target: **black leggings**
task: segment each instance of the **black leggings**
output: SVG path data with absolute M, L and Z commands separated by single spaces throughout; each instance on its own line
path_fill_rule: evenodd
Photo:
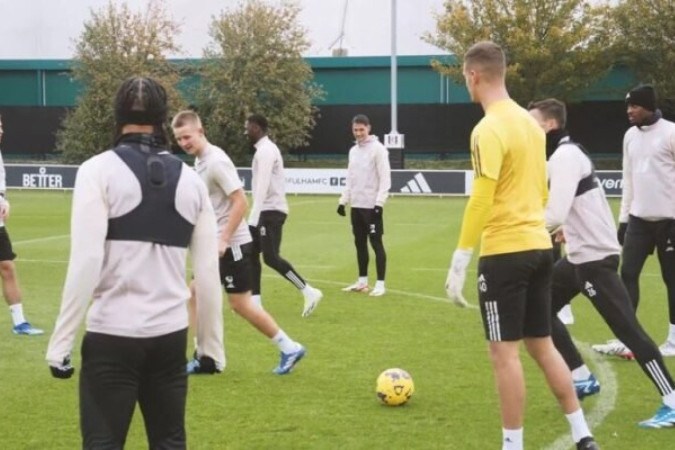
M 638 306 L 640 297 L 639 282 L 640 275 L 647 258 L 656 249 L 661 271 L 662 278 L 666 286 L 669 309 L 669 324 L 675 324 L 675 242 L 669 242 L 668 237 L 671 227 L 675 226 L 671 220 L 652 222 L 645 221 L 630 215 L 623 247 L 621 277 L 630 295 L 635 311 Z
M 83 443 L 82 448 L 86 450 L 120 450 L 124 447 L 130 423 L 137 403 L 140 407 L 144 419 L 149 450 L 186 450 L 186 437 L 184 423 L 187 390 L 186 357 L 187 329 L 165 335 L 151 338 L 132 338 L 87 332 L 82 340 L 82 367 L 79 386 L 80 394 L 80 420 Z
M 283 226 L 287 217 L 285 213 L 278 211 L 262 211 L 260 215 L 258 226 L 250 228 L 253 239 L 253 252 L 252 256 L 253 280 L 252 295 L 260 295 L 261 291 L 261 284 L 262 266 L 260 260 L 261 253 L 265 264 L 273 269 L 289 281 L 298 289 L 303 289 L 306 285 L 305 281 L 287 260 L 283 259 L 280 254 Z
M 357 253 L 357 258 L 359 277 L 367 277 L 369 261 L 368 239 L 375 253 L 377 280 L 385 280 L 386 270 L 386 252 L 383 243 L 382 235 L 384 234 L 382 213 L 376 217 L 372 209 L 360 208 L 351 208 L 351 217 L 352 229 L 354 236 L 354 241 Z
M 617 273 L 619 261 L 618 255 L 612 255 L 602 260 L 576 265 L 569 262 L 567 258 L 560 259 L 554 267 L 552 293 L 552 337 L 556 347 L 565 360 L 569 368 L 573 370 L 583 365 L 583 361 L 565 325 L 558 319 L 557 314 L 561 308 L 570 302 L 580 292 L 589 299 L 615 335 L 620 340 L 631 350 L 643 370 L 652 381 L 662 395 L 670 393 L 675 387 L 671 376 L 664 364 L 662 356 L 657 346 L 642 327 L 638 321 L 627 291 Z

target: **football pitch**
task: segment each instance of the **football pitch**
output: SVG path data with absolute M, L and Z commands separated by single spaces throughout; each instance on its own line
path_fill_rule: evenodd
M 466 199 L 392 197 L 384 208 L 385 244 L 388 254 L 387 295 L 377 298 L 339 290 L 356 279 L 356 258 L 348 219 L 336 215 L 337 196 L 289 196 L 291 211 L 285 227 L 282 253 L 310 283 L 323 290 L 325 298 L 310 317 L 301 319 L 302 297 L 292 285 L 266 267 L 263 282 L 263 303 L 287 333 L 307 347 L 308 355 L 289 376 L 275 376 L 271 371 L 278 361 L 277 347 L 224 307 L 227 368 L 221 375 L 190 377 L 186 420 L 189 449 L 498 449 L 502 438 L 497 398 L 478 309 L 459 309 L 446 300 L 443 286 Z M 9 191 L 13 211 L 7 225 L 18 257 L 17 264 L 27 318 L 47 333 L 40 337 L 13 336 L 9 313 L 0 314 L 0 329 L 5 333 L 0 343 L 0 404 L 4 410 L 0 424 L 1 449 L 80 449 L 77 386 L 77 376 L 69 380 L 52 379 L 43 356 L 58 312 L 69 252 L 70 192 Z M 658 393 L 636 363 L 592 354 L 590 345 L 613 337 L 588 301 L 580 297 L 573 304 L 576 323 L 570 328 L 603 387 L 600 394 L 583 401 L 584 410 L 602 449 L 673 449 L 675 429 L 642 430 L 636 424 L 652 415 L 660 404 Z M 526 449 L 565 449 L 573 447 L 566 421 L 536 366 L 522 351 L 528 391 L 524 441 Z M 643 271 L 640 320 L 659 345 L 667 333 L 667 305 L 658 265 L 652 256 Z M 412 374 L 416 392 L 409 403 L 401 407 L 382 406 L 375 394 L 375 381 L 381 370 L 399 366 Z M 127 449 L 147 449 L 140 411 L 136 411 L 127 442 Z M 465 292 L 468 302 L 476 305 L 475 270 L 470 271 Z M 79 339 L 72 359 L 77 371 L 80 366 Z M 370 284 L 374 283 L 374 261 L 371 253 Z M 666 362 L 675 373 L 675 357 Z

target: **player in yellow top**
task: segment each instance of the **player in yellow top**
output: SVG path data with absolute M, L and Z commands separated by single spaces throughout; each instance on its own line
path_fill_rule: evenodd
M 598 449 L 592 437 L 573 387 L 571 373 L 551 341 L 551 281 L 553 260 L 550 237 L 545 227 L 544 210 L 548 194 L 544 133 L 528 112 L 511 100 L 505 85 L 506 62 L 502 49 L 493 42 L 481 42 L 472 46 L 465 55 L 463 71 L 467 87 L 473 101 L 481 104 L 486 115 L 473 130 L 471 138 L 471 153 L 475 176 L 471 195 L 465 211 L 458 246 L 454 253 L 446 284 L 447 295 L 458 305 L 466 306 L 462 291 L 473 249 L 482 238 L 478 270 L 478 292 L 481 312 L 500 400 L 503 429 L 502 450 L 522 450 L 525 385 L 519 350 L 521 340 L 541 369 L 567 417 L 577 449 Z

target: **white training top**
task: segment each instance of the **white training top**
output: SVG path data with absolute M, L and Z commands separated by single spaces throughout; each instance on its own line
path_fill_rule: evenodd
M 200 156 L 195 161 L 195 169 L 207 186 L 209 196 L 217 218 L 218 228 L 218 236 L 228 222 L 231 209 L 230 195 L 238 190 L 243 190 L 243 184 L 231 159 L 221 148 L 209 143 Z M 243 217 L 238 226 L 230 238 L 230 245 L 240 245 L 253 241 L 246 221 Z
M 6 194 L 6 171 L 4 166 L 4 162 L 2 157 L 2 153 L 0 151 L 0 193 L 4 195 Z M 5 227 L 4 221 L 1 217 L 0 220 L 0 227 Z M 0 197 L 0 202 L 5 202 L 8 201 L 4 198 Z
M 345 189 L 340 198 L 339 203 L 344 205 L 349 204 L 353 207 L 371 209 L 377 206 L 383 206 L 388 197 L 391 186 L 391 172 L 388 151 L 379 141 L 377 136 L 371 135 L 365 141 L 355 144 L 349 151 L 348 171 Z
M 71 354 L 76 334 L 90 302 L 86 323 L 87 331 L 134 338 L 156 337 L 187 328 L 188 320 L 186 304 L 190 294 L 186 280 L 187 249 L 139 241 L 106 240 L 109 219 L 122 216 L 134 209 L 142 200 L 141 185 L 129 168 L 114 151 L 110 150 L 86 160 L 77 171 L 72 204 L 70 261 L 62 296 L 61 307 L 45 358 L 54 366 Z M 184 164 L 177 186 L 175 204 L 178 213 L 194 227 L 190 244 L 197 295 L 198 315 L 198 337 L 200 355 L 212 357 L 219 367 L 224 367 L 222 301 L 219 275 L 216 232 L 216 220 L 205 186 L 196 173 Z
M 640 127 L 634 126 L 625 133 L 623 145 L 623 189 L 621 207 L 619 218 L 619 222 L 627 222 L 629 214 L 647 221 L 655 221 L 667 219 L 675 219 L 675 123 L 660 118 L 655 124 Z
M 268 136 L 263 136 L 255 145 L 256 149 L 252 163 L 252 192 L 253 204 L 248 221 L 251 226 L 258 226 L 259 216 L 262 211 L 279 211 L 287 214 L 289 210 L 287 201 L 285 195 L 285 181 L 283 161 L 281 153 L 278 147 L 270 140 Z
M 576 145 L 568 143 L 570 138 L 565 137 L 550 158 L 547 165 L 550 184 L 549 198 L 545 213 L 546 226 L 551 232 L 562 226 L 568 259 L 575 265 L 603 259 L 608 256 L 620 254 L 621 248 L 616 237 L 616 226 L 602 186 L 596 178 L 597 187 L 590 189 L 578 196 L 575 196 L 580 181 L 592 173 L 592 164 L 588 156 Z

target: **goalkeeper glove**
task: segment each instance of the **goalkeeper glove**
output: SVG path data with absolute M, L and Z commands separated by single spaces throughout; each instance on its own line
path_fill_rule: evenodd
M 452 260 L 446 280 L 445 287 L 448 298 L 454 302 L 458 307 L 466 307 L 468 304 L 463 296 L 462 291 L 464 286 L 468 264 L 470 263 L 472 257 L 473 251 L 472 249 L 457 249 L 453 254 Z
M 71 378 L 75 371 L 74 367 L 71 364 L 70 356 L 66 356 L 61 363 L 56 365 L 52 364 L 49 365 L 51 373 L 54 378 L 62 379 L 66 379 Z

